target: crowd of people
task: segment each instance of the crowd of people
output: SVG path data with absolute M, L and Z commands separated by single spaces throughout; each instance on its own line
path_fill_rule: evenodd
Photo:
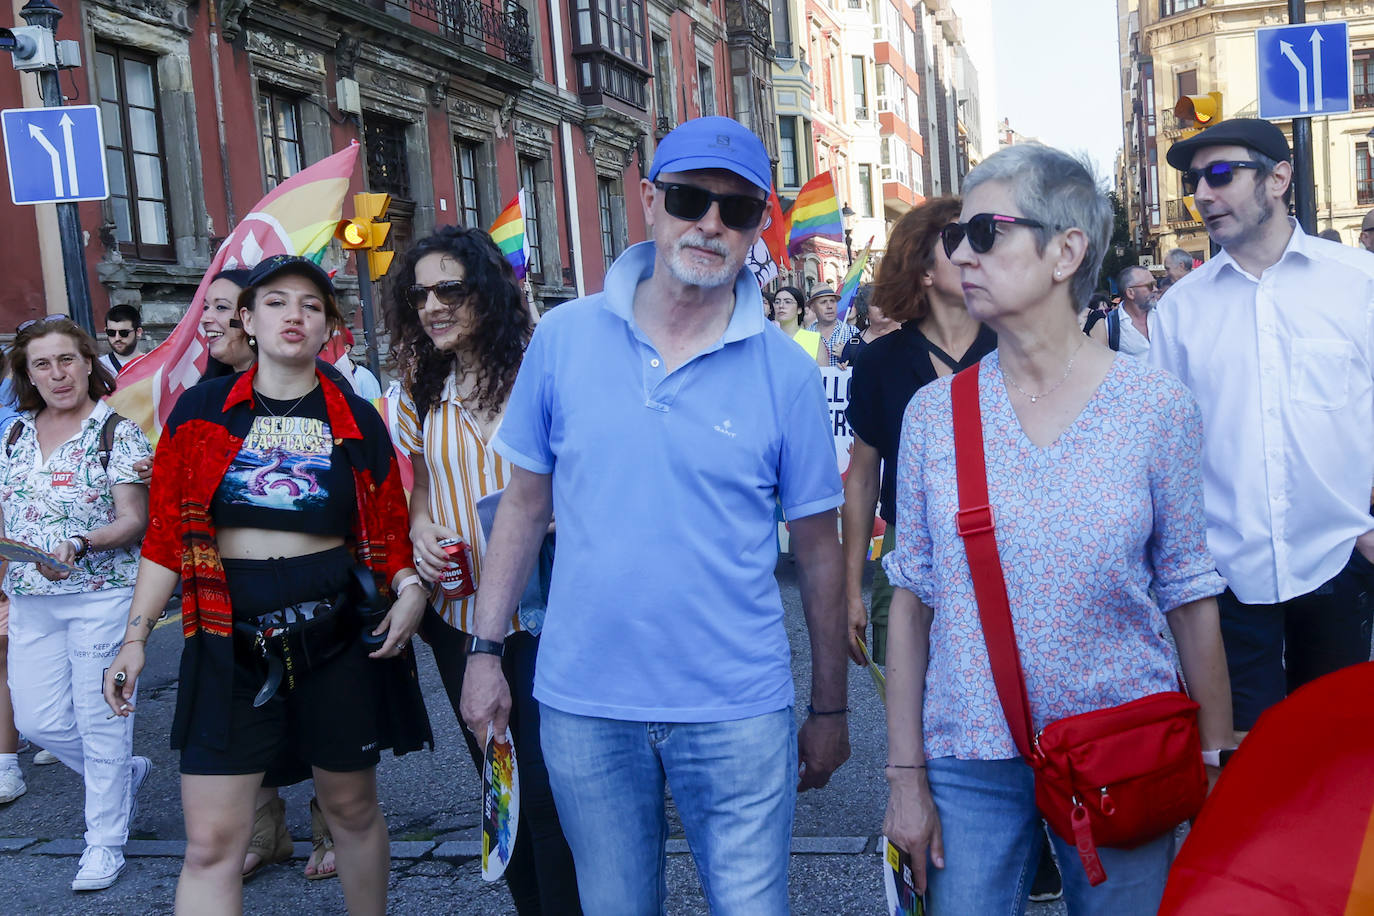
M 936 914 L 1016 912 L 1047 873 L 1076 913 L 1153 914 L 1164 892 L 1179 816 L 1123 843 L 1093 843 L 1119 786 L 1073 804 L 1083 832 L 1066 832 L 1044 798 L 1042 735 L 1067 722 L 1187 690 L 1182 768 L 1206 792 L 1259 715 L 1306 681 L 1369 658 L 1374 430 L 1374 257 L 1308 235 L 1287 214 L 1293 172 L 1283 134 L 1263 120 L 1227 120 L 1170 148 L 1219 253 L 1200 266 L 1183 251 L 1166 256 L 1167 283 L 1135 265 L 1113 277 L 1119 308 L 1092 308 L 1113 212 L 1088 167 L 1038 143 L 1002 149 L 968 174 L 961 197 L 929 200 L 895 222 L 880 266 L 848 319 L 832 286 L 762 291 L 744 262 L 761 231 L 772 180 L 764 143 L 736 121 L 715 116 L 687 122 L 662 138 L 639 192 L 650 236 L 612 264 L 602 290 L 536 317 L 501 250 L 479 229 L 444 226 L 404 252 L 385 309 L 400 393 L 394 434 L 348 380 L 316 357 L 344 322 L 331 278 L 310 260 L 284 255 L 210 278 L 200 315 L 213 366 L 174 406 L 151 461 L 145 434 L 102 402 L 141 335 L 137 313 L 110 309 L 108 359 L 80 327 L 60 315 L 22 325 L 9 355 L 14 416 L 0 435 L 0 531 L 48 554 L 7 564 L 0 621 L 9 695 L 0 697 L 0 802 L 19 796 L 18 730 L 84 777 L 87 843 L 72 889 L 113 885 L 149 761 L 131 749 L 151 630 L 178 589 L 184 638 L 171 743 L 179 752 L 187 847 L 175 898 L 178 913 L 239 912 L 242 882 L 291 854 L 279 786 L 313 779 L 311 878 L 338 877 L 351 914 L 385 912 L 389 846 L 376 786 L 382 749 L 401 755 L 434 744 L 411 637 L 426 641 L 476 767 L 489 736 L 511 735 L 523 794 L 507 883 L 518 913 L 662 913 L 669 790 L 713 913 L 787 913 L 789 853 L 797 792 L 824 787 L 850 754 L 845 659 L 886 666 L 888 804 L 883 833 L 911 858 L 915 884 Z M 809 695 L 797 697 L 775 568 L 777 518 L 787 521 L 811 652 Z M 841 480 L 819 367 L 852 368 L 850 468 Z M 863 583 L 875 513 L 887 527 L 869 600 Z M 407 499 L 398 454 L 414 467 Z

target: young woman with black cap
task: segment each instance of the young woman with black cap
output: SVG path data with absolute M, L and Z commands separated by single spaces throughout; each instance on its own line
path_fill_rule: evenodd
M 177 891 L 178 913 L 238 912 L 241 869 L 253 824 L 254 797 L 266 770 L 286 752 L 311 763 L 320 805 L 333 833 L 346 902 L 351 913 L 384 913 L 389 857 L 386 826 L 377 802 L 375 768 L 382 746 L 403 754 L 432 740 L 414 677 L 414 660 L 408 642 L 421 620 L 425 594 L 411 565 L 406 505 L 388 435 L 375 410 L 317 370 L 315 357 L 340 318 L 327 274 L 307 259 L 277 255 L 255 268 L 239 301 L 239 317 L 258 358 L 246 372 L 197 386 L 181 396 L 163 433 L 155 458 L 151 525 L 123 646 L 108 670 L 104 696 L 116 714 L 127 716 L 151 627 L 181 575 L 184 584 L 183 625 L 186 639 L 172 740 L 180 751 L 188 847 Z M 395 601 L 384 615 L 377 593 Z

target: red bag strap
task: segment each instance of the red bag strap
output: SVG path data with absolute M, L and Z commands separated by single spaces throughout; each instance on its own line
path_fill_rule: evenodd
M 964 543 L 996 689 L 1015 744 L 1023 757 L 1032 758 L 1032 720 L 995 533 L 994 517 L 988 494 L 979 392 L 978 363 L 954 375 L 952 387 L 952 407 L 959 507 L 956 517 L 956 527 Z

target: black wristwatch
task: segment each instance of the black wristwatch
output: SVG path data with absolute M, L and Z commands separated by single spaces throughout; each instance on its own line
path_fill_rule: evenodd
M 493 655 L 499 658 L 503 656 L 504 642 L 484 639 L 475 635 L 470 637 L 467 649 L 469 655 L 476 653 Z

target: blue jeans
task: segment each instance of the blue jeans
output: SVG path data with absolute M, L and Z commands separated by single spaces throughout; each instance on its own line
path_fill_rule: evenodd
M 574 715 L 540 704 L 542 748 L 561 823 L 573 853 L 582 908 L 599 916 L 642 916 L 666 912 L 665 845 L 668 831 L 664 803 L 665 783 L 671 791 L 712 913 L 780 915 L 788 912 L 788 862 L 797 783 L 796 728 L 791 707 L 743 720 L 708 723 L 645 723 Z
M 946 862 L 944 869 L 928 868 L 927 911 L 941 916 L 1023 914 L 1046 832 L 1035 804 L 1032 769 L 1021 759 L 983 761 L 947 757 L 928 760 L 928 779 L 941 824 Z M 1098 848 L 1099 855 L 1108 877 L 1106 882 L 1091 888 L 1075 848 L 1050 832 L 1063 876 L 1064 896 L 1068 911 L 1075 916 L 1153 916 L 1159 908 L 1173 852 L 1173 837 L 1171 833 L 1132 850 Z

